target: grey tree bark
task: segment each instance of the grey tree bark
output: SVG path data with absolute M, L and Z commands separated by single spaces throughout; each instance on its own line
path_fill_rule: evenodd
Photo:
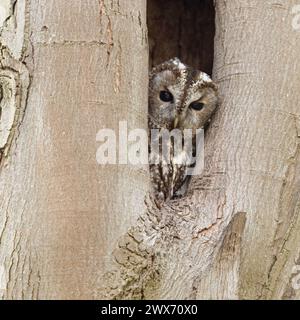
M 1 1 L 4 17 L 1 28 L 1 86 L 3 93 L 1 103 L 1 150 L 2 154 L 0 178 L 0 265 L 4 271 L 5 284 L 0 290 L 3 298 L 24 299 L 56 298 L 61 299 L 76 299 L 98 298 L 102 281 L 101 276 L 107 255 L 116 244 L 117 235 L 124 233 L 134 222 L 144 207 L 144 194 L 148 187 L 148 175 L 145 169 L 126 166 L 101 167 L 96 161 L 96 152 L 100 142 L 96 142 L 97 131 L 105 127 L 118 130 L 119 121 L 128 120 L 128 128 L 147 127 L 147 81 L 148 69 L 146 64 L 148 53 L 145 14 L 145 1 L 130 1 L 78 0 L 74 1 L 48 0 Z
M 147 128 L 147 93 L 148 51 L 146 17 L 146 1 L 85 0 L 71 1 L 51 0 L 2 0 L 1 54 L 0 173 L 0 270 L 4 270 L 5 285 L 0 291 L 2 298 L 23 299 L 60 298 L 171 299 L 264 299 L 298 299 L 300 294 L 294 287 L 295 267 L 300 261 L 299 242 L 300 232 L 300 182 L 299 59 L 300 46 L 299 35 L 292 27 L 294 0 L 215 0 L 216 32 L 213 76 L 219 86 L 222 102 L 206 134 L 205 145 L 205 169 L 202 176 L 194 177 L 190 192 L 186 198 L 172 201 L 158 211 L 148 195 L 149 187 L 147 170 L 143 167 L 127 166 L 99 166 L 96 161 L 96 132 L 104 127 L 118 130 L 119 120 L 127 120 L 129 128 Z M 182 45 L 173 49 L 172 54 L 184 55 L 196 68 L 202 54 L 189 56 Z M 150 58 L 159 60 L 168 50 L 157 50 L 160 39 L 151 39 Z M 192 5 L 196 1 L 186 0 L 185 5 Z
M 213 77 L 219 86 L 222 103 L 206 135 L 205 148 L 205 169 L 202 177 L 194 177 L 190 194 L 186 198 L 166 204 L 161 212 L 148 203 L 148 210 L 119 242 L 118 247 L 113 254 L 117 264 L 105 292 L 111 292 L 110 297 L 122 298 L 199 299 L 299 299 L 298 280 L 300 213 L 299 103 L 300 65 L 298 57 L 300 50 L 299 34 L 292 26 L 294 1 L 253 0 L 237 1 L 215 0 L 216 26 L 214 67 Z M 150 52 L 153 60 L 159 60 L 166 55 L 165 43 L 159 49 L 159 39 L 169 39 L 163 26 L 151 42 L 154 53 Z M 161 6 L 156 14 L 158 1 L 149 4 L 156 12 L 150 14 L 149 26 L 159 22 L 158 15 L 168 17 L 169 7 Z M 188 56 L 183 47 L 175 48 L 171 41 L 170 51 L 180 56 Z M 195 5 L 195 1 L 184 1 L 185 5 Z M 189 21 L 181 16 L 177 21 Z M 197 60 L 193 62 L 200 65 L 203 61 Z M 177 0 L 175 10 L 180 7 Z

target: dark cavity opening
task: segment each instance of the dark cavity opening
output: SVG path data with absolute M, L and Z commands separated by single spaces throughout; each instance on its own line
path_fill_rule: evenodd
M 147 12 L 149 39 L 150 61 L 150 68 L 160 63 L 176 56 L 181 59 L 182 62 L 211 75 L 213 66 L 214 50 L 215 22 L 215 12 L 213 0 L 148 0 Z

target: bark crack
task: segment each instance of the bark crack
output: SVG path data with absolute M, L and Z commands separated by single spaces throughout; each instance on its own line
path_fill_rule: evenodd
M 0 85 L 2 90 L 1 111 L 0 126 L 2 133 L 2 140 L 0 144 L 0 168 L 2 167 L 4 159 L 7 158 L 13 141 L 16 143 L 17 137 L 19 134 L 19 128 L 23 120 L 28 98 L 28 92 L 31 82 L 28 70 L 24 62 L 17 61 L 11 57 L 6 47 L 1 46 L 1 50 L 0 81 Z
M 105 0 L 99 0 L 100 10 L 99 15 L 100 13 L 100 24 L 103 28 L 102 20 L 102 16 L 106 18 L 106 24 L 105 31 L 106 39 L 107 55 L 106 68 L 109 66 L 110 60 L 111 55 L 114 44 L 114 40 L 113 33 L 112 24 L 110 16 L 108 13 L 107 8 L 105 2 Z
M 264 284 L 260 295 L 261 298 L 264 294 L 264 290 L 269 291 L 274 278 L 279 277 L 280 273 L 277 269 L 277 263 L 279 263 L 279 257 L 283 256 L 283 254 L 286 249 L 286 245 L 290 238 L 292 236 L 297 225 L 297 221 L 300 213 L 297 204 L 292 212 L 289 219 L 287 219 L 287 212 L 284 211 L 282 207 L 282 203 L 286 203 L 286 192 L 290 190 L 292 185 L 292 190 L 294 190 L 296 199 L 294 200 L 299 204 L 300 198 L 298 191 L 300 187 L 299 181 L 296 180 L 298 175 L 300 172 L 300 146 L 299 123 L 299 118 L 295 114 L 294 118 L 295 126 L 295 149 L 288 159 L 288 166 L 283 180 L 282 187 L 280 193 L 279 200 L 280 208 L 278 216 L 278 226 L 274 234 L 274 247 L 278 248 L 274 254 L 273 259 L 268 271 L 267 275 L 267 279 Z M 282 236 L 281 244 L 276 244 L 278 237 L 281 238 L 282 228 L 283 222 L 289 226 Z M 285 219 L 282 219 L 281 217 L 285 216 Z

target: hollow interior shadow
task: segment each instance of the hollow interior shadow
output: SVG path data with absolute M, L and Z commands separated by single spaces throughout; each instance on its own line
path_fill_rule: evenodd
M 215 9 L 213 4 L 213 0 L 148 0 L 147 11 L 147 18 L 149 38 L 150 62 L 150 68 L 164 61 L 176 56 L 180 58 L 183 62 L 211 75 L 213 66 L 215 26 Z

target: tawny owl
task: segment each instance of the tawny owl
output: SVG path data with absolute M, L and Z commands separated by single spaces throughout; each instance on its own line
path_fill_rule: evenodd
M 210 77 L 205 73 L 194 69 L 182 63 L 178 58 L 174 58 L 155 67 L 150 75 L 149 90 L 149 129 L 170 130 L 176 129 L 182 132 L 185 129 L 192 129 L 193 134 L 207 123 L 217 106 L 218 101 L 216 85 L 212 81 Z M 175 156 L 181 159 L 180 163 L 174 161 L 174 157 L 172 153 L 174 150 L 174 141 L 169 138 L 170 157 L 166 162 L 162 153 L 162 148 L 154 150 L 150 146 L 150 167 L 151 179 L 154 191 L 155 201 L 160 205 L 165 201 L 171 199 L 178 194 L 182 194 L 183 186 L 187 184 L 189 177 L 187 174 L 187 160 L 188 156 L 183 148 L 181 154 Z M 160 156 L 159 161 L 153 164 L 153 158 L 159 158 L 156 156 Z M 160 145 L 162 140 L 160 136 Z

